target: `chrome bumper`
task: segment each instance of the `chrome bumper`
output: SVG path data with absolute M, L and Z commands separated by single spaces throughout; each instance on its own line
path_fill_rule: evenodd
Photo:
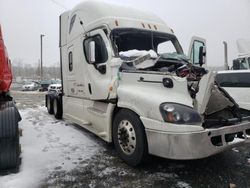
M 206 129 L 202 131 L 185 133 L 165 132 L 146 128 L 146 133 L 148 145 L 148 149 L 150 154 L 166 158 L 179 160 L 198 159 L 208 157 L 245 142 L 250 142 L 250 135 L 246 134 L 246 130 L 250 134 L 250 122 L 248 121 L 236 125 L 224 127 L 213 129 Z M 227 139 L 230 135 L 232 138 L 232 134 L 238 135 L 237 134 L 241 135 L 241 138 L 235 137 L 232 142 Z M 143 121 L 144 125 L 146 122 L 148 125 L 144 127 L 149 127 L 149 124 L 155 122 L 155 121 L 150 122 L 148 118 L 147 121 Z

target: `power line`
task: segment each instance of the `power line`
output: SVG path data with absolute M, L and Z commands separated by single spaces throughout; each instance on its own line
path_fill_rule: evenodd
M 54 0 L 49 0 L 58 6 L 64 9 L 64 10 L 68 10 L 68 8 Z

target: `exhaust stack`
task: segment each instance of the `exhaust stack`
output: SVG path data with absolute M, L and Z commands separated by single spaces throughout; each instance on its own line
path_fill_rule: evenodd
M 228 45 L 226 41 L 223 41 L 224 49 L 224 70 L 229 70 L 228 59 Z

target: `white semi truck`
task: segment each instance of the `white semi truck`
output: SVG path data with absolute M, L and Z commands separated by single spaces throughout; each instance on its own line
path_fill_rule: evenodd
M 247 141 L 249 137 L 250 127 L 248 110 L 243 112 L 229 95 L 214 83 L 214 73 L 206 71 L 202 66 L 206 61 L 206 54 L 205 41 L 199 38 L 193 38 L 189 52 L 191 61 L 185 55 L 172 29 L 167 26 L 160 18 L 149 12 L 93 1 L 87 1 L 78 5 L 73 9 L 63 13 L 60 17 L 60 47 L 62 82 L 62 93 L 51 92 L 46 95 L 46 105 L 49 113 L 54 114 L 56 118 L 63 118 L 71 121 L 83 127 L 109 143 L 113 142 L 119 156 L 127 163 L 134 166 L 141 164 L 150 154 L 166 158 L 183 160 L 205 158 Z
M 250 94 L 249 96 L 250 88 L 250 79 L 249 81 L 250 75 L 250 40 L 246 39 L 238 39 L 236 42 L 238 49 L 239 54 L 237 58 L 233 60 L 233 65 L 230 70 L 227 69 L 229 69 L 227 53 L 228 49 L 227 48 L 227 44 L 228 43 L 224 42 L 225 56 L 225 70 L 223 71 L 219 71 L 217 74 L 216 79 L 215 79 L 218 84 L 230 94 L 239 105 L 242 109 L 250 110 Z

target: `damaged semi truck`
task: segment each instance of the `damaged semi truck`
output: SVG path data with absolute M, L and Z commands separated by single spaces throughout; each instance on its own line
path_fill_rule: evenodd
M 204 68 L 206 63 L 206 55 L 205 40 L 196 37 L 192 39 L 188 57 L 184 55 L 182 48 L 172 29 L 167 26 L 161 19 L 149 12 L 92 1 L 87 1 L 78 5 L 72 10 L 63 13 L 60 17 L 60 44 L 62 83 L 62 93 L 47 93 L 46 98 L 46 105 L 49 113 L 54 114 L 56 118 L 65 118 L 87 129 L 109 143 L 113 142 L 118 154 L 127 164 L 135 166 L 141 164 L 149 154 L 171 159 L 177 159 L 181 160 L 205 158 L 223 151 L 237 144 L 241 144 L 247 141 L 249 137 L 250 123 L 249 111 L 242 111 L 230 96 L 214 82 L 215 73 L 209 72 Z
M 12 76 L 11 65 L 3 39 L 1 29 L 1 24 L 0 27 L 0 170 L 4 170 L 16 168 L 19 166 L 20 162 L 19 156 L 20 154 L 19 139 L 19 135 L 18 122 L 22 119 L 15 105 L 13 98 L 10 96 L 9 91 L 12 80 Z

